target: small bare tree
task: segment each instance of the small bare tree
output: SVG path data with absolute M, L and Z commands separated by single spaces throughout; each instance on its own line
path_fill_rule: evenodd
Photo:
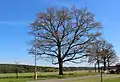
M 118 58 L 113 48 L 112 44 L 110 44 L 105 41 L 99 41 L 99 42 L 94 44 L 92 48 L 89 50 L 91 50 L 90 54 L 91 53 L 89 57 L 89 62 L 92 63 L 97 63 L 98 65 L 98 69 L 99 73 L 100 71 L 99 67 L 101 66 L 99 66 L 101 62 L 104 66 L 104 70 L 106 70 L 107 66 L 105 65 L 108 65 L 108 70 L 109 68 L 109 66 L 114 63 L 118 61 Z
M 113 45 L 108 43 L 107 42 L 104 46 L 104 47 L 101 53 L 102 57 L 101 58 L 102 62 L 104 65 L 104 70 L 109 69 L 110 65 L 115 64 L 118 60 L 118 56 L 116 54 L 115 50 L 113 49 Z M 108 65 L 108 66 L 107 67 L 107 65 Z
M 101 45 L 101 41 L 96 41 L 98 42 L 94 42 L 91 46 L 88 51 L 89 51 L 89 55 L 88 58 L 89 56 L 88 61 L 90 63 L 94 63 L 95 65 L 95 69 L 96 69 L 96 64 L 98 66 L 97 69 L 98 67 L 98 72 L 100 72 L 100 68 L 101 58 L 101 53 L 100 55 L 101 51 L 101 47 L 102 49 Z M 96 71 L 96 70 L 95 70 L 95 71 Z
M 42 12 L 38 14 L 37 19 L 31 24 L 29 33 L 35 37 L 37 39 L 32 41 L 33 46 L 37 48 L 37 55 L 40 55 L 45 58 L 51 58 L 53 64 L 59 64 L 59 75 L 63 75 L 63 63 L 67 61 L 74 62 L 83 57 L 87 55 L 84 52 L 84 51 L 96 37 L 100 35 L 101 34 L 97 31 L 100 27 L 100 23 L 95 21 L 94 18 L 93 14 L 92 14 L 88 11 L 85 9 L 78 9 L 74 7 L 70 8 L 72 9 L 65 8 L 59 9 L 52 8 L 48 8 L 46 12 Z

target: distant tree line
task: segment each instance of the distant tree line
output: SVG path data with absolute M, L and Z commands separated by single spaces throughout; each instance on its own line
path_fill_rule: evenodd
M 63 67 L 64 71 L 72 71 L 85 70 L 94 70 L 94 67 L 64 67 L 64 69 Z
M 0 64 L 0 73 L 16 73 L 17 72 L 21 73 L 34 72 L 34 66 L 26 65 L 22 65 L 8 64 Z M 52 67 L 45 67 L 37 66 L 38 73 L 39 72 L 54 72 L 58 71 L 58 68 Z
M 25 73 L 34 72 L 34 66 L 26 65 L 22 65 L 8 64 L 0 64 L 0 73 L 17 73 L 15 72 L 21 73 Z M 58 68 L 54 67 L 47 67 L 37 66 L 38 73 L 39 72 L 58 72 Z M 66 71 L 70 71 L 83 70 L 91 70 L 95 69 L 92 67 L 64 67 L 63 70 Z

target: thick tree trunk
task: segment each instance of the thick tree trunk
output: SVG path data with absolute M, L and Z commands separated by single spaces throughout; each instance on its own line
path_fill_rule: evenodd
M 63 65 L 62 61 L 59 61 L 59 75 L 63 75 Z
M 61 56 L 61 49 L 59 44 L 58 47 L 58 58 L 59 70 L 59 75 L 63 75 L 63 64 Z
M 104 56 L 104 72 L 106 69 L 106 58 Z
M 109 59 L 107 60 L 108 64 L 108 69 L 109 71 L 110 67 Z
M 98 68 L 98 72 L 100 72 L 100 64 L 99 60 L 97 60 Z
M 95 73 L 96 71 L 96 62 L 95 64 Z

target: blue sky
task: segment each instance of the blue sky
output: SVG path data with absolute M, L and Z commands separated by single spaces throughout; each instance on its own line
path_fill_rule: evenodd
M 56 7 L 60 7 L 64 6 L 67 7 L 71 7 L 72 5 L 76 5 L 76 7 L 81 8 L 87 7 L 95 16 L 95 19 L 101 22 L 103 27 L 102 29 L 103 35 L 103 36 L 106 40 L 114 45 L 114 48 L 119 56 L 120 56 L 120 37 L 119 39 L 120 34 L 119 29 L 120 31 L 120 9 L 119 9 L 120 7 L 119 2 L 120 4 L 120 0 L 0 0 L 0 41 L 0 63 L 14 63 L 17 61 L 18 61 L 22 64 L 34 64 L 34 60 L 32 56 L 27 54 L 29 53 L 27 51 L 28 47 L 27 42 L 29 41 L 30 37 L 27 33 L 29 31 L 28 28 L 29 24 L 36 19 L 36 14 L 40 12 L 45 11 L 46 8 L 51 6 Z M 51 66 L 55 66 L 50 63 L 43 60 L 39 60 L 37 63 L 38 65 Z M 77 64 L 77 66 L 84 66 L 89 65 L 85 63 L 83 64 Z M 76 66 L 76 64 L 69 64 L 69 66 Z M 65 67 L 67 64 L 66 62 Z

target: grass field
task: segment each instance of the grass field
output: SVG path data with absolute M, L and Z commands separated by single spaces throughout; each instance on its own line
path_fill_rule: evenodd
M 41 80 L 46 79 L 50 79 L 65 78 L 69 78 L 74 77 L 85 76 L 90 75 L 97 74 L 97 73 L 86 71 L 78 71 L 74 72 L 64 72 L 64 75 L 63 76 L 59 76 L 57 72 L 46 72 L 38 73 L 38 79 Z M 0 78 L 1 77 L 4 77 L 4 79 L 1 78 L 0 81 L 1 82 L 23 82 L 35 80 L 33 78 L 33 76 L 35 74 L 31 73 L 19 73 L 19 78 L 18 79 L 14 77 L 16 77 L 16 74 L 11 74 L 13 73 L 9 74 L 0 74 Z M 97 76 L 93 77 L 85 78 L 81 79 L 77 79 L 66 81 L 64 82 L 100 82 L 100 76 Z M 119 75 L 105 75 L 103 79 L 104 81 L 102 82 L 120 82 L 120 78 L 119 79 L 118 76 Z M 10 78 L 11 77 L 13 78 Z M 120 75 L 119 76 L 120 77 Z
M 89 78 L 83 79 L 78 79 L 70 81 L 65 81 L 68 82 L 100 82 L 100 79 L 97 77 L 93 78 Z M 107 79 L 103 79 L 103 82 L 120 82 L 120 78 L 115 78 L 109 79 L 111 78 Z
M 58 73 L 59 72 L 44 72 L 38 73 L 38 79 L 40 80 L 47 79 L 60 78 L 66 78 L 73 77 L 84 76 L 96 74 L 97 73 L 86 71 L 75 71 L 73 72 L 64 72 L 64 75 L 63 76 L 59 76 Z M 0 78 L 0 82 L 24 82 L 29 80 L 33 80 L 34 73 L 19 73 L 19 78 L 18 79 L 14 77 L 16 77 L 16 74 L 12 73 L 8 73 L 10 74 L 0 74 L 1 80 Z
M 101 80 L 100 76 L 97 76 L 93 77 L 85 78 L 81 79 L 77 79 L 69 81 L 64 81 L 67 82 L 100 82 Z M 107 74 L 109 75 L 104 75 L 103 78 L 103 82 L 120 82 L 120 75 L 111 75 Z M 119 76 L 119 77 L 118 78 L 118 76 Z
M 95 72 L 83 71 L 71 71 L 69 72 L 64 72 L 64 73 L 63 77 L 58 75 L 58 72 L 38 72 L 37 74 L 39 78 L 54 78 L 52 77 L 56 78 L 54 77 L 59 78 L 64 78 L 68 76 L 74 77 L 75 76 L 84 76 L 93 74 L 97 74 Z M 23 78 L 21 77 L 25 78 L 24 77 L 28 78 L 32 78 L 34 75 L 34 73 L 20 73 L 18 74 L 19 78 Z M 9 73 L 5 74 L 0 74 L 0 78 L 10 78 L 8 77 L 12 78 L 15 78 L 16 76 L 16 74 L 14 73 Z

